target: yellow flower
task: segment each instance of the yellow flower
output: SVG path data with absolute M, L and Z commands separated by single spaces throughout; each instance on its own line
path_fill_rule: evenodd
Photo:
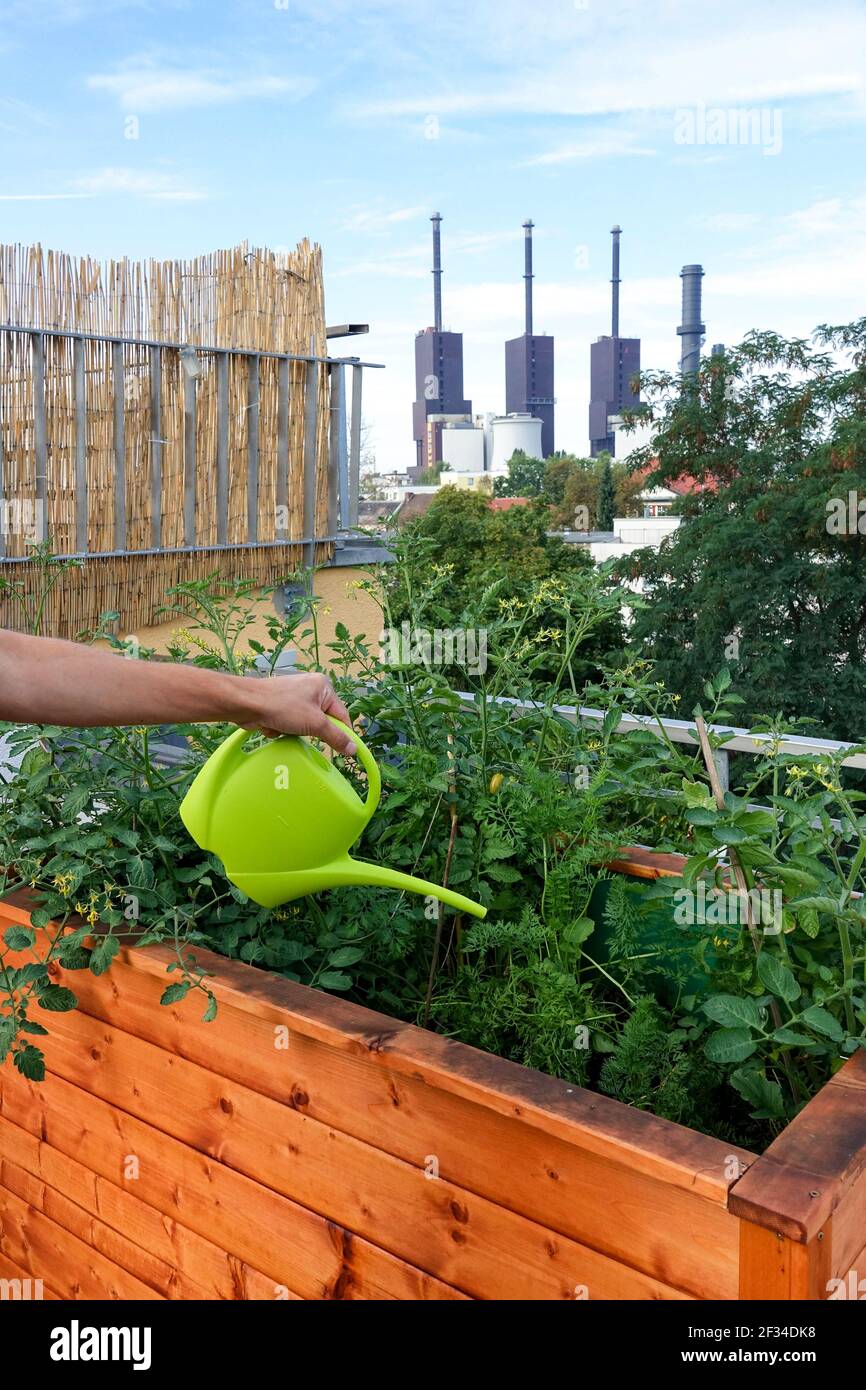
M 58 890 L 61 896 L 68 897 L 71 893 L 72 875 L 67 873 L 65 874 L 55 875 L 53 879 L 53 884 Z
M 499 790 L 503 782 L 503 774 L 500 772 L 495 774 L 490 778 L 489 791 L 492 794 L 496 794 Z
M 98 920 L 98 915 L 95 909 L 92 909 L 88 914 L 86 920 L 91 925 L 95 925 Z

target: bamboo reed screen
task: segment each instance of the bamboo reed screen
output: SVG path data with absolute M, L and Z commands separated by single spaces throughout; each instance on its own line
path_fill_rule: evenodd
M 301 540 L 328 536 L 329 367 L 259 353 L 326 356 L 321 251 L 305 240 L 288 256 L 241 246 L 183 262 L 97 262 L 30 247 L 0 246 L 0 499 L 3 505 L 1 577 L 31 591 L 37 580 L 27 542 L 48 537 L 56 554 L 88 556 L 52 590 L 44 630 L 68 636 L 96 626 L 103 612 L 119 610 L 125 632 L 151 622 L 168 586 L 212 572 L 273 582 L 302 561 Z M 317 425 L 312 456 L 306 440 L 305 401 L 315 374 Z M 304 508 L 304 451 L 315 464 L 315 509 Z M 0 593 L 0 623 L 13 627 L 23 624 L 18 605 Z M 320 558 L 329 551 L 324 541 L 313 552 Z

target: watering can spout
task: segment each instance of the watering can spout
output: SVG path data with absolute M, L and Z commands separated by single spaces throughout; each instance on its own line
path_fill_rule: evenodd
M 351 859 L 347 861 L 352 867 L 353 877 L 351 882 L 395 889 L 433 897 L 458 911 L 465 912 L 480 919 L 486 918 L 487 909 L 479 903 L 440 885 L 378 864 Z

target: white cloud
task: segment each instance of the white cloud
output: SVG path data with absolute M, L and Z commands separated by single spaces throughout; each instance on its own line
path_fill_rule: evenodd
M 379 232 L 397 224 L 414 221 L 430 213 L 422 206 L 405 207 L 386 211 L 377 207 L 358 206 L 352 209 L 343 230 L 367 232 Z
M 108 167 L 74 180 L 74 186 L 80 191 L 79 196 L 93 196 L 105 194 L 126 194 L 156 201 L 188 202 L 201 200 L 207 196 L 203 191 L 182 184 L 176 175 L 162 171 L 141 171 L 120 167 Z
M 294 99 L 303 98 L 313 90 L 315 83 L 311 78 L 290 78 L 265 75 L 247 77 L 229 76 L 214 70 L 159 67 L 148 64 L 131 64 L 112 74 L 95 74 L 87 79 L 88 88 L 115 96 L 124 111 L 136 113 L 155 112 L 229 104 L 249 100 L 288 97 Z
M 655 155 L 656 150 L 636 143 L 637 135 L 631 132 L 601 132 L 595 135 L 589 134 L 584 138 L 557 146 L 526 161 L 529 165 L 555 165 L 579 161 L 624 156 L 650 157 Z
M 866 91 L 866 10 L 842 0 L 826 0 L 820 8 L 793 0 L 784 7 L 756 7 L 752 0 L 731 0 L 709 20 L 704 10 L 679 0 L 649 7 L 616 0 L 583 14 L 557 7 L 554 34 L 547 16 L 537 30 L 526 24 L 523 4 L 510 0 L 479 0 L 471 25 L 466 25 L 460 67 L 436 67 L 437 81 L 422 86 L 413 68 L 407 82 L 352 106 L 352 113 L 368 117 L 538 114 L 584 116 L 643 111 L 664 111 L 697 104 L 851 100 Z M 456 8 L 446 2 L 437 13 L 436 35 L 444 47 L 448 26 L 457 24 Z

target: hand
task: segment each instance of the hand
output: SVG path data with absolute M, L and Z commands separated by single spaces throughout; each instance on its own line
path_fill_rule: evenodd
M 331 723 L 328 713 L 351 727 L 351 718 L 345 706 L 336 695 L 330 681 L 324 676 L 313 672 L 283 677 L 275 677 L 252 681 L 247 677 L 244 682 L 252 699 L 252 709 L 241 722 L 242 727 L 259 731 L 272 738 L 284 734 L 307 735 L 321 739 L 340 753 L 350 756 L 356 752 L 356 745 L 348 735 Z

